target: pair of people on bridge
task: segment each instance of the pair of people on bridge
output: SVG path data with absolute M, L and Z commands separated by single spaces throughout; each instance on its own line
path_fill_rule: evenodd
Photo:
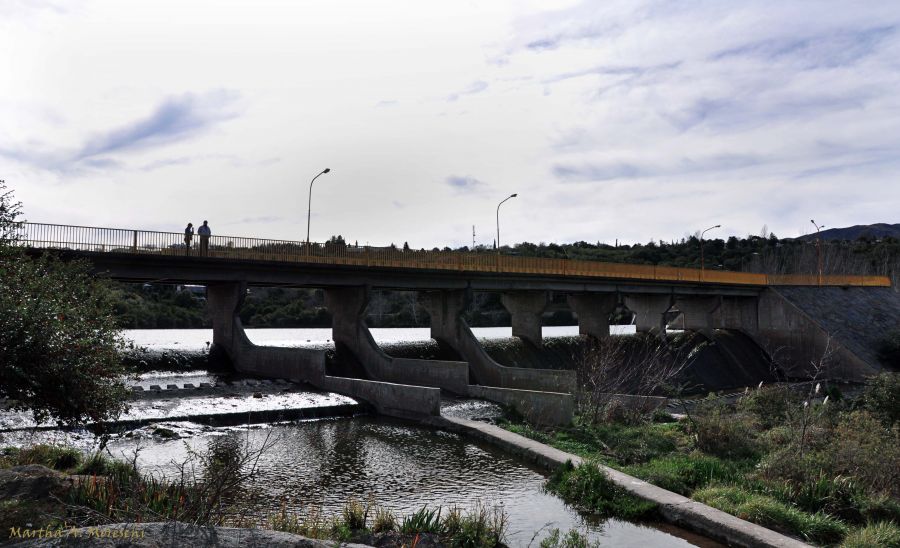
M 204 220 L 202 226 L 197 228 L 197 233 L 200 238 L 200 256 L 204 257 L 208 256 L 209 250 L 209 239 L 211 235 L 211 229 L 208 225 L 208 221 Z M 194 232 L 193 224 L 189 222 L 184 231 L 184 238 L 186 254 L 189 257 L 191 249 Z

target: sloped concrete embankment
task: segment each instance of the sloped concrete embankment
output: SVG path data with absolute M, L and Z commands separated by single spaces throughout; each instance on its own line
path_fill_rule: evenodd
M 759 325 L 754 337 L 780 363 L 784 365 L 792 376 L 803 377 L 814 373 L 815 366 L 824 362 L 828 369 L 827 376 L 858 380 L 890 368 L 879 360 L 878 349 L 884 337 L 890 332 L 900 330 L 900 294 L 892 288 L 848 287 L 772 287 L 763 292 L 759 300 Z

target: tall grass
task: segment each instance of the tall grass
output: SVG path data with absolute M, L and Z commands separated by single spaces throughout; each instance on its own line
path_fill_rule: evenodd
M 581 510 L 604 516 L 608 516 L 631 520 L 648 519 L 655 516 L 657 507 L 654 503 L 638 498 L 613 482 L 596 463 L 586 462 L 576 467 L 569 461 L 564 465 L 558 468 L 547 482 L 548 490 L 562 497 L 565 501 Z

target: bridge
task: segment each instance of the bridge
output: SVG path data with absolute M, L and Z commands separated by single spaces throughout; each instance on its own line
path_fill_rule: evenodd
M 850 289 L 878 299 L 897 299 L 888 278 L 876 276 L 780 275 L 528 257 L 492 252 L 432 251 L 215 235 L 203 243 L 198 235 L 186 242 L 182 233 L 30 223 L 19 224 L 16 241 L 29 248 L 92 261 L 96 271 L 121 281 L 205 284 L 214 327 L 214 349 L 225 354 L 239 371 L 302 381 L 371 402 L 383 413 L 404 416 L 439 413 L 439 390 L 493 400 L 520 408 L 539 422 L 565 422 L 572 412 L 573 372 L 508 367 L 494 361 L 481 346 L 462 317 L 473 291 L 498 292 L 511 316 L 513 336 L 541 346 L 541 316 L 553 295 L 563 294 L 578 319 L 580 334 L 596 337 L 609 336 L 609 316 L 618 305 L 633 311 L 637 330 L 664 336 L 677 311 L 676 327 L 699 332 L 711 338 L 714 329 L 741 330 L 763 347 L 782 351 L 782 365 L 797 376 L 826 352 L 833 354 L 834 369 L 846 377 L 858 377 L 879 371 L 877 360 L 834 339 L 834 328 L 828 328 L 783 294 L 783 289 L 824 295 Z M 324 288 L 326 305 L 333 318 L 333 338 L 340 359 L 358 366 L 350 375 L 331 375 L 325 370 L 324 351 L 256 346 L 248 340 L 237 316 L 249 285 Z M 431 336 L 460 355 L 459 362 L 391 358 L 376 345 L 364 321 L 371 289 L 415 290 L 431 317 Z

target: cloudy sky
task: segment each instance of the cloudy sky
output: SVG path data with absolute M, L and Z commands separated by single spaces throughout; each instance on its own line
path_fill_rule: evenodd
M 309 179 L 328 166 L 313 190 L 312 238 L 319 241 L 333 234 L 372 245 L 407 241 L 415 247 L 471 244 L 473 224 L 479 244 L 493 243 L 496 204 L 514 191 L 520 195 L 501 208 L 502 241 L 624 241 L 673 240 L 718 223 L 717 236 L 757 234 L 764 225 L 781 237 L 808 233 L 810 217 L 831 227 L 900 220 L 900 1 L 575 1 L 449 0 L 443 1 L 163 2 L 0 0 L 0 175 L 24 203 L 28 221 L 180 231 L 186 222 L 208 219 L 216 234 L 304 239 Z

